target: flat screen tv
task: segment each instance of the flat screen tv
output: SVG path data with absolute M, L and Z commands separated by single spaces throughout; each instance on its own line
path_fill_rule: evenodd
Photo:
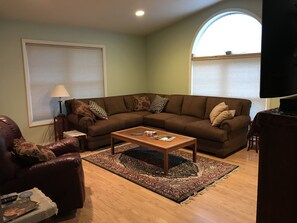
M 262 39 L 261 62 L 260 94 L 260 98 L 269 98 L 287 96 L 297 94 L 297 0 L 263 0 L 262 26 Z

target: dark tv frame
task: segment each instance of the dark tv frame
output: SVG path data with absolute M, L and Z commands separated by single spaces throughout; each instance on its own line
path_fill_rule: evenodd
M 261 62 L 260 94 L 260 98 L 270 98 L 287 96 L 297 94 L 297 0 L 263 0 L 262 11 L 262 39 Z

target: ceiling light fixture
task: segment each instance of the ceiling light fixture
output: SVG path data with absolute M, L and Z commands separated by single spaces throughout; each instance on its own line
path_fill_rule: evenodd
M 144 15 L 146 13 L 142 10 L 137 10 L 135 13 L 135 15 L 139 17 Z

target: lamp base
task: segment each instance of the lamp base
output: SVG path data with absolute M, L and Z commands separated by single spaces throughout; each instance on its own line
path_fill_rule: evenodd
M 60 114 L 62 114 L 62 101 L 60 96 L 58 103 L 59 101 Z

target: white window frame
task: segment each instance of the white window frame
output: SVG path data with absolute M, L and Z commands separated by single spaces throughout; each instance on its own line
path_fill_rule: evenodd
M 97 49 L 95 48 L 102 50 L 102 55 L 103 73 L 104 95 L 107 96 L 107 83 L 106 62 L 106 50 L 105 46 L 101 45 L 93 44 L 86 44 L 78 43 L 64 42 L 46 41 L 42 40 L 24 39 L 22 39 L 23 61 L 24 65 L 25 79 L 26 90 L 27 106 L 28 119 L 29 123 L 29 127 L 32 127 L 52 124 L 53 122 L 53 118 L 45 120 L 37 121 L 33 121 L 32 98 L 31 100 L 30 78 L 29 67 L 29 63 L 26 46 L 29 44 L 45 45 L 60 46 L 74 47 L 74 48 L 78 47 L 83 48 L 92 48 Z
M 248 11 L 239 9 L 231 9 L 227 10 L 221 11 L 212 16 L 203 23 L 199 28 L 193 40 L 190 64 L 191 68 L 190 77 L 190 94 L 193 94 L 193 84 L 194 86 L 193 79 L 193 62 L 199 60 L 209 60 L 209 61 L 218 59 L 237 58 L 239 59 L 251 56 L 254 56 L 258 54 L 260 55 L 262 53 L 251 53 L 243 54 L 225 55 L 205 56 L 195 56 L 193 53 L 193 49 L 196 49 L 198 44 L 199 44 L 199 41 L 208 27 L 217 20 L 227 15 L 239 13 L 237 14 L 244 14 L 250 16 L 254 18 L 260 22 L 260 19 L 254 14 Z M 265 109 L 267 109 L 269 104 L 269 99 L 265 99 Z

